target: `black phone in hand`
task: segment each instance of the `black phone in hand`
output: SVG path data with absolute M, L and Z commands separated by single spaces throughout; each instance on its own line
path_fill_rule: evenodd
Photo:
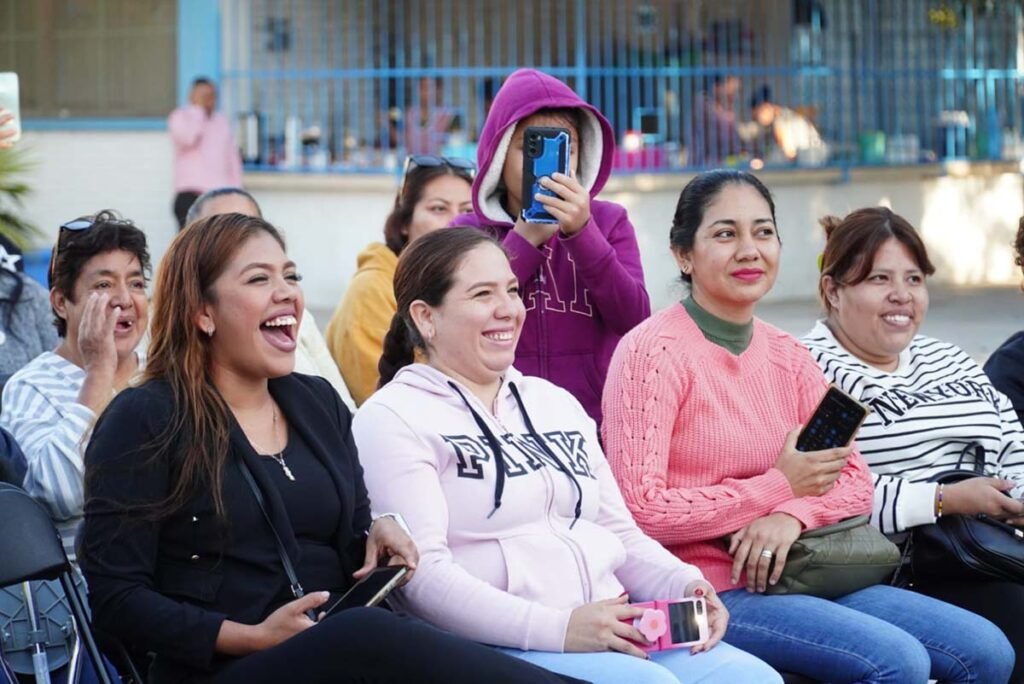
M 870 409 L 865 405 L 834 385 L 831 385 L 811 417 L 799 435 L 796 444 L 796 450 L 804 452 L 815 451 L 847 446 L 852 442 L 861 425 L 866 418 Z
M 397 586 L 409 570 L 405 565 L 377 567 L 353 586 L 340 598 L 325 611 L 324 618 L 346 609 L 363 606 L 370 607 L 378 605 Z

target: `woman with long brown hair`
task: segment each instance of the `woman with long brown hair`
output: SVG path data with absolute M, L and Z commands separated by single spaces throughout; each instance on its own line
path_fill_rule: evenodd
M 150 361 L 141 386 L 121 392 L 99 420 L 87 454 L 87 517 L 81 535 L 82 559 L 96 623 L 135 649 L 156 653 L 151 682 L 300 682 L 389 681 L 403 682 L 558 681 L 553 675 L 378 608 L 353 608 L 316 622 L 332 594 L 339 594 L 383 560 L 415 568 L 419 553 L 394 516 L 372 517 L 350 430 L 351 416 L 329 384 L 321 378 L 292 373 L 297 330 L 304 308 L 299 276 L 277 229 L 260 218 L 225 213 L 197 221 L 176 237 L 162 263 L 156 280 Z

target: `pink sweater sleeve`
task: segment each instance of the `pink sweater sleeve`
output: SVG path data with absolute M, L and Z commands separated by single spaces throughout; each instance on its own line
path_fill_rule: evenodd
M 207 118 L 203 108 L 197 105 L 188 105 L 175 109 L 168 118 L 168 126 L 171 137 L 175 145 L 181 148 L 187 149 L 194 147 L 200 140 Z
M 454 561 L 447 540 L 449 521 L 447 502 L 439 478 L 437 457 L 400 415 L 378 402 L 362 405 L 353 427 L 368 490 L 375 511 L 399 512 L 405 518 L 420 552 L 420 562 L 413 579 L 401 590 L 414 613 L 441 628 L 475 641 L 526 650 L 562 652 L 571 610 L 550 608 L 505 592 L 473 576 Z
M 702 541 L 724 536 L 771 512 L 775 507 L 793 498 L 792 489 L 782 472 L 775 468 L 749 478 L 727 478 L 718 484 L 685 488 L 667 486 L 669 457 L 684 461 L 706 458 L 706 454 L 670 454 L 672 434 L 680 408 L 688 391 L 686 370 L 676 367 L 667 351 L 669 345 L 681 342 L 659 338 L 644 330 L 625 337 L 614 353 L 603 397 L 604 420 L 602 430 L 609 463 L 622 491 L 626 504 L 642 530 L 663 544 L 670 545 Z
M 870 514 L 873 506 L 873 484 L 870 470 L 855 447 L 842 472 L 830 491 L 821 496 L 796 498 L 779 504 L 771 512 L 787 513 L 798 519 L 807 530 L 832 524 L 853 516 Z M 808 420 L 827 389 L 828 384 L 821 369 L 804 346 L 793 339 L 796 389 L 800 397 L 801 420 Z

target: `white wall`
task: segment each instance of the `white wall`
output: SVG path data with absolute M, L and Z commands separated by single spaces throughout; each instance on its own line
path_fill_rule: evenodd
M 841 214 L 860 206 L 885 203 L 908 218 L 923 233 L 938 269 L 937 280 L 956 285 L 1016 284 L 1019 280 L 1010 249 L 1018 218 L 1024 213 L 1024 185 L 1020 174 L 1008 167 L 973 167 L 971 176 L 943 175 L 935 167 L 854 171 L 850 182 L 841 182 L 835 170 L 764 174 L 764 178 L 776 197 L 778 221 L 784 245 L 781 268 L 773 299 L 809 297 L 816 292 L 817 256 L 821 251 L 822 235 L 815 220 L 825 213 Z M 177 231 L 172 212 L 171 149 L 165 132 L 89 132 L 27 132 L 23 146 L 38 162 L 28 181 L 36 191 L 26 203 L 26 214 L 53 237 L 63 220 L 104 208 L 114 208 L 136 221 L 149 234 L 154 260 L 159 258 Z M 354 270 L 356 254 L 369 242 L 380 239 L 381 227 L 393 200 L 397 180 L 392 177 L 250 174 L 245 181 L 263 207 L 266 217 L 285 231 L 291 254 L 303 272 L 308 305 L 317 309 L 333 309 Z M 667 247 L 669 227 L 680 189 L 689 176 L 665 175 L 617 179 L 602 196 L 626 205 L 636 226 L 649 288 L 655 308 L 678 297 L 677 274 Z

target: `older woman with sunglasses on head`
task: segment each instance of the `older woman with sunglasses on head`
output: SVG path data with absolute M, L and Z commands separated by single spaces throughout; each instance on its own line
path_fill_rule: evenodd
M 383 348 L 383 341 L 397 307 L 392 283 L 399 256 L 408 245 L 427 233 L 448 226 L 457 215 L 472 211 L 471 188 L 475 167 L 470 160 L 415 154 L 407 158 L 402 181 L 393 208 L 384 225 L 384 243 L 373 242 L 357 258 L 357 271 L 326 329 L 327 344 L 357 405 L 362 404 L 376 389 L 378 381 L 377 365 Z
M 148 317 L 147 280 L 150 262 L 144 233 L 129 221 L 120 219 L 113 212 L 106 211 L 62 225 L 53 253 L 49 272 L 50 298 L 57 331 L 62 340 L 55 350 L 42 353 L 14 375 L 4 388 L 0 426 L 10 431 L 25 452 L 28 468 L 23 487 L 46 506 L 59 527 L 68 556 L 74 560 L 74 536 L 83 513 L 83 452 L 85 438 L 94 421 L 119 390 L 125 387 L 142 365 L 136 349 L 146 329 Z

